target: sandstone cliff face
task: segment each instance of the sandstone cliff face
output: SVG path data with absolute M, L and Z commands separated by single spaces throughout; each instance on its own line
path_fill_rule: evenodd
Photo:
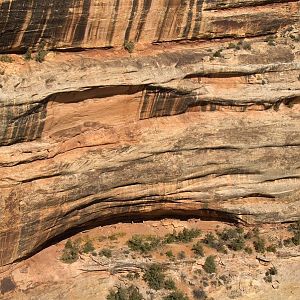
M 231 0 L 127 0 L 57 0 L 45 1 L 35 0 L 31 1 L 23 0 L 0 0 L 0 51 L 5 52 L 24 51 L 29 47 L 35 47 L 43 40 L 49 48 L 67 49 L 72 48 L 121 47 L 125 41 L 132 41 L 145 44 L 178 40 L 223 38 L 228 37 L 247 37 L 263 35 L 276 32 L 281 27 L 299 22 L 299 1 L 277 0 L 249 0 L 245 1 Z
M 45 63 L 26 62 L 15 54 L 13 64 L 0 63 L 0 265 L 8 264 L 33 252 L 46 242 L 74 227 L 109 222 L 126 217 L 171 214 L 183 214 L 248 223 L 293 221 L 300 217 L 299 195 L 300 85 L 299 1 L 159 1 L 46 1 L 4 1 L 0 9 L 0 48 L 2 52 L 17 52 L 36 47 L 44 39 L 49 48 L 84 48 L 115 47 L 115 49 L 49 54 Z M 120 48 L 126 40 L 135 41 L 137 50 L 131 55 Z M 252 37 L 243 42 L 233 38 Z M 184 43 L 175 43 L 174 40 L 191 40 Z M 206 43 L 195 39 L 213 39 Z M 275 40 L 269 33 L 277 33 Z

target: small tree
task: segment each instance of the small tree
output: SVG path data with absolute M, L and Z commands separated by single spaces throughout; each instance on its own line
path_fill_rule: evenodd
M 133 53 L 135 46 L 134 42 L 132 41 L 125 41 L 124 44 L 124 49 L 128 51 L 129 53 Z
M 82 252 L 83 251 L 85 253 L 89 253 L 94 251 L 95 249 L 95 248 L 91 240 L 88 240 L 83 246 Z
M 103 248 L 99 253 L 100 256 L 104 256 L 108 258 L 111 258 L 112 257 L 112 253 L 111 249 L 105 248 Z
M 203 289 L 199 288 L 198 289 L 194 289 L 193 292 L 194 299 L 199 300 L 203 300 L 207 299 L 207 295 L 205 291 Z
M 164 284 L 164 288 L 170 290 L 175 290 L 176 288 L 175 282 L 171 279 L 169 278 L 170 279 L 166 279 Z
M 167 296 L 162 299 L 166 300 L 188 300 L 188 297 L 185 295 L 180 291 L 175 291 L 171 293 Z
M 144 299 L 142 295 L 139 291 L 137 287 L 132 285 L 132 286 L 126 288 L 124 287 L 120 287 L 116 290 L 118 291 L 111 290 L 109 294 L 106 299 L 109 300 L 142 300 Z
M 29 47 L 24 55 L 24 59 L 27 61 L 31 60 L 32 58 L 32 51 Z
M 216 265 L 214 256 L 208 256 L 205 261 L 203 268 L 207 273 L 216 273 Z
M 164 286 L 164 280 L 165 278 L 164 271 L 161 265 L 157 264 L 152 264 L 146 269 L 144 273 L 143 278 L 147 283 L 150 288 L 157 290 L 162 289 Z
M 265 240 L 262 238 L 258 237 L 253 243 L 255 250 L 259 253 L 264 253 L 265 251 Z
M 66 242 L 61 258 L 61 259 L 64 263 L 68 263 L 70 264 L 78 260 L 79 256 L 79 244 L 78 246 L 75 242 L 74 244 L 70 239 Z
M 203 247 L 200 241 L 197 242 L 197 243 L 193 245 L 192 249 L 195 254 L 199 256 L 204 257 L 204 252 Z

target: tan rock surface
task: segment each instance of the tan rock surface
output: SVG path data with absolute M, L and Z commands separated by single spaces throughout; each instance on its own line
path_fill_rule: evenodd
M 283 222 L 297 220 L 300 215 L 299 197 L 300 93 L 300 54 L 298 13 L 299 1 L 281 1 L 271 4 L 267 1 L 211 1 L 205 6 L 201 28 L 218 28 L 218 33 L 213 29 L 207 30 L 217 36 L 252 36 L 279 31 L 274 42 L 266 42 L 264 37 L 256 37 L 239 44 L 234 40 L 211 42 L 172 43 L 155 45 L 145 45 L 159 39 L 153 28 L 145 23 L 145 29 L 155 36 L 141 34 L 145 40 L 131 56 L 124 50 L 98 50 L 70 53 L 49 54 L 44 63 L 26 62 L 19 56 L 13 54 L 14 64 L 0 62 L 0 211 L 0 265 L 6 265 L 37 250 L 50 240 L 75 227 L 109 223 L 126 218 L 184 214 L 207 218 L 251 223 L 264 222 Z M 57 28 L 65 33 L 54 34 L 54 44 L 60 47 L 96 47 L 109 46 L 106 39 L 102 40 L 96 35 L 79 42 L 70 37 L 73 23 L 81 26 L 75 17 L 67 20 L 60 17 L 67 25 Z M 173 30 L 166 12 L 166 20 L 161 37 L 164 41 L 178 39 Z M 5 28 L 9 28 L 14 6 L 23 1 L 2 1 L 0 12 L 6 14 L 5 6 L 12 3 Z M 94 8 L 98 1 L 82 1 L 92 3 L 87 22 L 94 22 L 103 10 Z M 19 37 L 5 46 L 14 51 L 27 44 Z M 112 37 L 113 44 L 121 46 L 125 40 L 121 35 L 117 29 Z M 33 35 L 23 23 L 17 29 L 20 35 Z M 154 25 L 160 15 L 149 10 L 149 22 Z M 180 2 L 170 1 L 169 11 L 176 7 L 180 16 Z M 247 24 L 235 23 L 230 27 L 226 19 L 234 20 L 233 16 Z M 82 6 L 74 6 L 67 14 L 82 12 Z M 131 28 L 136 28 L 140 18 L 136 14 Z M 159 8 L 160 1 L 152 1 L 153 7 Z M 36 30 L 35 46 L 41 38 Z M 116 18 L 123 22 L 129 18 L 123 16 Z M 109 32 L 99 25 L 99 32 Z M 93 32 L 94 25 L 89 25 L 89 32 Z M 53 13 L 49 7 L 48 18 Z M 125 29 L 123 23 L 116 26 Z M 196 2 L 190 1 L 192 9 Z M 191 38 L 191 31 L 185 38 Z M 0 28 L 4 25 L 1 17 Z

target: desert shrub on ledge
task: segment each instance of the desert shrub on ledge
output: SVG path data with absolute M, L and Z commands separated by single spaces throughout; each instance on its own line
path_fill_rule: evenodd
M 129 248 L 134 251 L 138 251 L 142 253 L 146 253 L 151 251 L 157 249 L 158 247 L 161 243 L 160 239 L 158 237 L 150 235 L 149 236 L 135 235 L 127 242 Z
M 77 242 L 73 242 L 73 241 L 69 239 L 66 243 L 62 254 L 61 259 L 64 263 L 68 263 L 70 264 L 78 260 L 79 256 L 80 244 Z
M 109 300 L 142 300 L 144 299 L 142 295 L 139 291 L 139 289 L 135 286 L 132 285 L 128 287 L 118 287 L 118 289 L 116 291 L 112 290 L 110 292 L 107 296 L 106 299 Z
M 208 256 L 205 261 L 204 266 L 203 264 L 203 269 L 208 273 L 216 273 L 216 265 L 214 256 Z

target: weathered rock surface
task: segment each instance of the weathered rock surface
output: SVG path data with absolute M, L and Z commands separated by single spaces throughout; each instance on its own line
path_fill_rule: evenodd
M 36 45 L 50 35 L 53 39 L 47 46 L 64 48 L 121 46 L 128 21 L 132 20 L 129 40 L 140 41 L 134 37 L 141 31 L 141 44 L 191 38 L 198 19 L 201 25 L 196 37 L 212 32 L 215 37 L 255 36 L 279 31 L 275 46 L 258 37 L 250 39 L 251 47 L 227 48 L 229 42 L 192 43 L 145 46 L 130 56 L 125 50 L 106 50 L 51 54 L 44 63 L 26 62 L 16 56 L 14 64 L 0 63 L 0 264 L 8 264 L 33 252 L 46 242 L 72 228 L 90 224 L 98 224 L 135 216 L 182 214 L 249 223 L 294 221 L 300 217 L 300 168 L 299 163 L 300 127 L 300 44 L 297 40 L 299 29 L 299 1 L 210 1 L 203 5 L 202 20 L 196 10 L 196 5 L 202 1 L 183 1 L 151 1 L 137 2 L 135 14 L 130 1 L 120 1 L 120 16 L 116 10 L 117 1 L 71 1 L 64 3 L 31 1 L 2 1 L 0 24 L 0 49 L 5 52 Z M 181 35 L 192 10 L 192 21 L 186 36 Z M 165 19 L 162 33 L 156 27 L 161 16 Z M 54 22 L 63 24 L 49 34 Z M 73 39 L 77 31 L 81 33 L 80 39 Z M 33 5 L 36 9 L 30 12 L 28 5 Z M 20 11 L 26 12 L 26 16 L 21 19 Z M 100 18 L 105 10 L 107 19 Z M 62 4 L 66 13 L 60 13 Z M 286 24 L 294 25 L 282 28 Z
M 123 45 L 125 41 L 132 41 L 142 44 L 177 40 L 222 38 L 227 37 L 247 37 L 263 35 L 276 32 L 281 27 L 299 22 L 299 1 L 291 0 L 249 0 L 245 1 L 233 0 L 215 0 L 211 1 L 199 0 L 82 0 L 53 0 L 49 1 L 31 0 L 0 0 L 0 51 L 4 52 L 25 51 L 29 47 L 34 47 L 42 41 L 46 42 L 48 47 L 64 49 L 74 48 L 117 47 Z

